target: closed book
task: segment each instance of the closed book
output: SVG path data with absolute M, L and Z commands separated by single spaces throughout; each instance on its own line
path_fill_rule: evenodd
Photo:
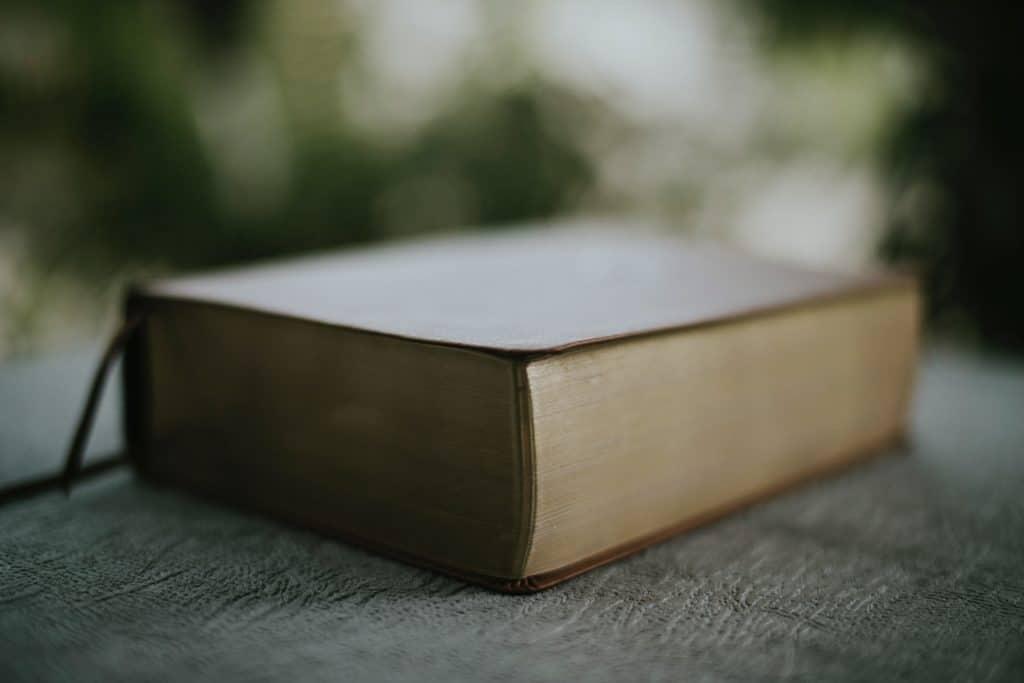
M 125 316 L 135 322 L 125 350 L 125 408 L 128 451 L 139 471 L 148 477 L 292 521 L 397 557 L 512 593 L 538 590 L 884 447 L 903 435 L 918 345 L 919 295 L 912 279 L 890 274 L 835 274 L 773 263 L 728 249 L 658 234 L 575 228 L 507 231 L 359 249 L 141 284 L 128 293 Z

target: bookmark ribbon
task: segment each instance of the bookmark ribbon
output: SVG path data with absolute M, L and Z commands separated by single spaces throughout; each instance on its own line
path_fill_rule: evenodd
M 86 401 L 68 450 L 63 471 L 60 477 L 60 485 L 68 495 L 74 483 L 83 473 L 83 463 L 85 451 L 104 389 L 114 363 L 122 354 L 126 345 L 142 322 L 142 315 L 136 315 L 127 319 L 108 344 L 92 379 Z
M 58 487 L 69 493 L 74 482 L 85 476 L 100 473 L 126 462 L 126 458 L 122 454 L 84 464 L 84 453 L 96 416 L 105 385 L 115 362 L 123 352 L 125 347 L 142 322 L 142 315 L 135 315 L 125 321 L 108 344 L 92 379 L 88 395 L 67 453 L 63 470 L 59 473 L 18 482 L 0 489 L 0 506 Z

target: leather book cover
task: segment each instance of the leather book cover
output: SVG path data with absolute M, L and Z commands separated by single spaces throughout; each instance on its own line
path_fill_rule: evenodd
M 185 302 L 228 311 L 240 311 L 384 337 L 481 352 L 523 363 L 592 345 L 719 324 L 914 285 L 909 277 L 887 273 L 839 274 L 770 262 L 713 244 L 693 243 L 663 234 L 635 234 L 583 224 L 568 228 L 516 230 L 483 236 L 452 235 L 446 238 L 351 250 L 144 283 L 130 291 L 126 301 L 126 325 L 106 356 L 97 381 L 123 346 L 125 431 L 129 445 L 147 439 L 151 392 L 145 369 L 146 326 L 138 324 L 156 306 Z M 503 578 L 473 572 L 399 548 L 338 524 L 325 524 L 313 515 L 291 514 L 284 517 L 305 527 L 315 528 L 404 561 L 432 568 L 503 592 L 524 593 L 541 590 L 805 480 L 836 469 L 883 448 L 902 435 L 892 435 L 804 473 L 686 519 L 673 526 L 647 533 L 555 569 L 517 578 Z M 78 467 L 93 405 L 92 397 L 69 456 L 65 484 L 70 483 Z M 149 474 L 151 466 L 139 452 L 128 452 L 140 473 Z M 211 494 L 231 500 L 231 494 Z
M 586 344 L 714 323 L 891 285 L 906 279 L 890 273 L 848 274 L 821 271 L 755 258 L 731 248 L 650 232 L 631 232 L 582 224 L 570 228 L 510 230 L 489 235 L 460 235 L 339 252 L 145 283 L 136 295 L 167 300 L 181 299 L 260 312 L 426 342 L 523 355 L 555 352 Z

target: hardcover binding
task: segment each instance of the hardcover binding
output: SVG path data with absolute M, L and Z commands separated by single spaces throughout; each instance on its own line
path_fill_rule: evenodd
M 858 462 L 887 451 L 905 441 L 904 435 L 900 433 L 852 450 L 846 457 L 764 489 L 754 494 L 690 518 L 664 529 L 612 548 L 557 570 L 519 578 L 498 577 L 468 572 L 405 553 L 362 536 L 333 522 L 290 515 L 289 521 L 409 564 L 436 571 L 503 593 L 530 594 L 550 588 L 595 568 L 611 563 L 694 528 L 708 523 L 789 489 L 842 470 Z M 61 481 L 68 492 L 82 469 L 82 456 L 95 416 L 103 386 L 118 356 L 124 353 L 125 365 L 125 433 L 128 445 L 128 457 L 138 473 L 146 479 L 160 483 L 160 479 L 149 472 L 145 462 L 146 407 L 143 401 L 146 395 L 143 341 L 145 316 L 142 301 L 128 297 L 125 321 L 109 344 L 97 369 L 70 449 Z M 234 504 L 262 513 L 268 512 L 241 500 L 232 500 Z
M 595 568 L 618 560 L 679 534 L 717 519 L 788 489 L 843 469 L 904 441 L 903 433 L 851 450 L 846 457 L 764 489 L 754 494 L 688 519 L 657 532 L 628 542 L 553 571 L 519 578 L 497 577 L 468 572 L 407 554 L 364 537 L 333 522 L 289 516 L 290 521 L 410 564 L 437 571 L 503 593 L 526 594 L 544 590 Z M 145 345 L 146 296 L 132 292 L 126 297 L 124 321 L 106 349 L 92 381 L 87 399 L 68 454 L 61 482 L 67 492 L 82 471 L 82 458 L 104 385 L 117 357 L 124 355 L 124 426 L 128 458 L 138 473 L 148 480 L 160 482 L 149 470 L 146 463 L 148 424 Z M 245 501 L 230 501 L 258 512 L 269 513 Z
M 485 577 L 475 582 L 504 593 L 526 594 L 542 591 L 594 569 L 627 557 L 695 528 L 715 521 L 786 491 L 816 480 L 827 478 L 863 461 L 891 452 L 905 452 L 906 436 L 901 433 L 849 452 L 848 456 L 840 460 L 806 472 L 796 477 L 764 489 L 746 497 L 688 519 L 652 534 L 633 540 L 554 571 L 537 574 L 519 579 L 500 579 Z

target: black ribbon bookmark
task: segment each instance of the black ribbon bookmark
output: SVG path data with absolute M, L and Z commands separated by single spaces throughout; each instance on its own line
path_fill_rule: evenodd
M 94 374 L 86 401 L 66 457 L 64 470 L 61 476 L 61 486 L 66 494 L 69 494 L 74 482 L 82 473 L 85 448 L 88 441 L 106 382 L 114 363 L 122 353 L 127 343 L 143 320 L 140 314 L 126 320 L 109 343 Z
M 87 464 L 83 463 L 85 450 L 90 436 L 105 385 L 115 362 L 122 353 L 126 345 L 142 322 L 142 315 L 137 315 L 126 320 L 108 344 L 93 376 L 84 406 L 66 456 L 64 468 L 61 473 L 20 482 L 0 490 L 0 505 L 22 499 L 59 486 L 68 495 L 75 481 L 84 477 L 102 472 L 126 462 L 124 455 L 113 456 Z

